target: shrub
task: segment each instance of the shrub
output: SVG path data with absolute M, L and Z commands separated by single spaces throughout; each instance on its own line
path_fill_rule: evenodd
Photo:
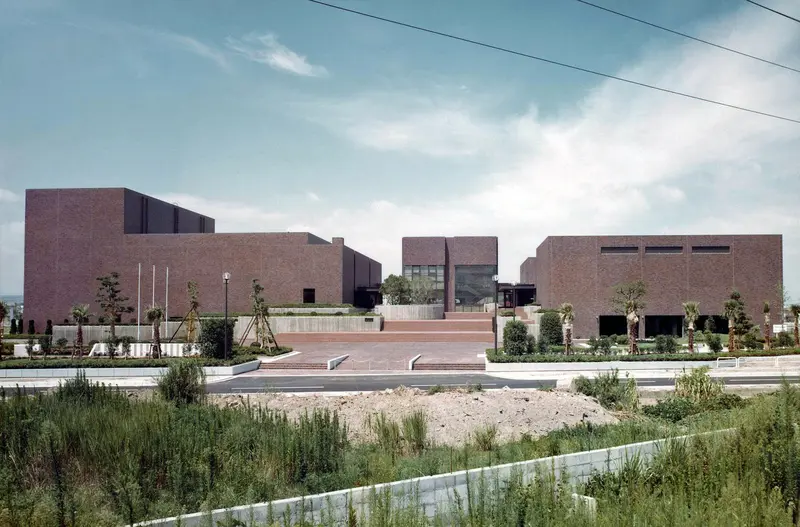
M 628 339 L 627 335 L 618 335 L 616 338 L 616 344 L 619 345 L 628 345 Z
M 593 353 L 597 353 L 610 354 L 613 341 L 611 337 L 602 336 L 598 339 L 594 337 L 590 337 L 588 343 L 590 348 Z
M 424 411 L 418 410 L 407 416 L 402 418 L 403 437 L 411 452 L 416 453 L 421 453 L 427 446 L 428 442 L 427 438 L 428 428 L 427 417 Z
M 659 418 L 672 422 L 678 422 L 691 415 L 697 414 L 700 410 L 699 406 L 689 399 L 682 397 L 671 397 L 661 401 L 656 404 L 651 406 L 647 406 L 643 408 L 644 414 L 650 417 Z
M 553 311 L 548 311 L 543 314 L 541 319 L 540 340 L 544 340 L 548 344 L 555 344 L 559 345 L 563 343 L 562 325 L 558 313 Z
M 108 353 L 109 358 L 114 358 L 117 354 L 117 348 L 120 340 L 117 336 L 112 336 L 109 334 L 104 340 Z
M 203 368 L 193 361 L 181 361 L 170 365 L 166 373 L 158 379 L 157 391 L 164 399 L 180 406 L 197 403 L 204 401 L 206 388 L 205 375 Z
M 794 346 L 794 340 L 792 336 L 787 332 L 779 332 L 776 336 L 774 346 L 778 348 L 790 348 Z
M 482 451 L 491 451 L 495 449 L 498 429 L 496 425 L 492 424 L 478 428 L 473 433 L 473 438 L 477 448 Z
M 706 330 L 703 335 L 703 340 L 708 346 L 711 352 L 716 353 L 720 353 L 723 348 L 721 337 L 717 334 L 712 333 Z
M 715 397 L 706 401 L 702 406 L 703 411 L 726 410 L 745 407 L 746 401 L 739 395 L 730 393 L 721 393 Z
M 56 341 L 56 345 L 62 354 L 65 350 L 68 344 L 68 340 L 66 338 L 62 337 Z
M 198 341 L 200 348 L 201 354 L 206 357 L 220 359 L 225 358 L 225 319 L 203 319 L 201 323 L 201 329 Z M 227 340 L 227 349 L 233 352 L 233 335 L 236 319 L 228 319 Z
M 692 370 L 688 373 L 678 376 L 675 381 L 675 397 L 684 397 L 696 403 L 703 403 L 722 394 L 724 386 L 722 382 L 713 379 L 708 375 L 709 367 L 700 367 Z
M 130 336 L 123 336 L 117 339 L 121 347 L 121 352 L 123 356 L 129 356 L 131 351 L 131 345 L 135 339 Z
M 36 334 L 35 327 L 35 321 L 31 319 L 31 320 L 28 321 L 28 334 L 31 335 L 32 335 Z
M 505 325 L 503 332 L 503 346 L 506 353 L 512 355 L 521 355 L 532 352 L 532 348 L 528 348 L 530 343 L 527 332 L 527 327 L 522 321 L 508 321 Z
M 51 352 L 52 348 L 52 335 L 45 335 L 38 338 L 38 343 L 40 347 L 42 355 L 46 357 Z
M 427 390 L 427 394 L 430 395 L 434 395 L 436 394 L 445 392 L 445 388 L 441 384 L 437 384 L 437 385 L 431 387 Z
M 757 335 L 753 331 L 749 331 L 742 336 L 741 342 L 743 347 L 748 350 L 754 350 L 763 349 L 763 342 L 758 339 Z
M 368 427 L 373 433 L 382 449 L 388 452 L 392 455 L 393 460 L 396 455 L 400 453 L 402 437 L 399 424 L 389 419 L 384 411 L 367 417 L 367 423 Z
M 678 349 L 678 345 L 676 339 L 671 335 L 658 335 L 655 339 L 655 349 L 657 353 L 663 353 L 667 354 L 676 353 Z
M 499 312 L 500 316 L 505 317 L 513 317 L 515 314 L 516 313 L 512 310 L 504 310 Z
M 575 379 L 574 384 L 576 391 L 585 395 L 596 398 L 603 407 L 615 410 L 627 410 L 632 411 L 638 409 L 639 401 L 636 383 L 633 378 L 628 378 L 624 383 L 620 380 L 618 370 L 614 369 L 609 373 L 599 373 L 596 378 L 592 379 L 587 378 L 582 375 Z

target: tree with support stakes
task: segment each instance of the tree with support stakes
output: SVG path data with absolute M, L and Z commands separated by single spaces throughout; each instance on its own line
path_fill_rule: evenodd
M 266 348 L 270 350 L 278 347 L 277 343 L 268 321 L 269 313 L 269 307 L 262 295 L 264 288 L 257 279 L 253 279 L 252 284 L 252 290 L 250 296 L 252 303 L 253 315 L 239 342 L 240 346 L 244 344 L 249 335 L 250 331 L 255 327 L 256 334 L 255 341 L 258 346 L 262 349 Z
M 82 330 L 83 324 L 87 322 L 90 316 L 88 304 L 78 304 L 73 306 L 70 312 L 70 316 L 77 326 L 76 331 L 76 339 L 73 348 L 72 358 L 74 356 L 77 351 L 78 358 L 82 358 L 83 344 L 83 332 Z
M 771 337 L 770 310 L 770 306 L 769 302 L 764 302 L 763 308 L 764 320 L 764 350 L 769 351 L 771 348 Z
M 559 317 L 560 317 L 564 333 L 563 340 L 565 348 L 565 354 L 569 356 L 572 352 L 572 332 L 575 315 L 574 309 L 572 303 L 562 303 L 559 308 Z
M 694 337 L 695 325 L 699 317 L 699 302 L 690 301 L 682 304 L 684 310 L 687 326 L 688 348 L 690 353 L 694 353 L 695 350 L 694 345 Z
M 132 306 L 127 305 L 129 298 L 122 295 L 119 283 L 119 273 L 112 272 L 107 275 L 98 277 L 96 281 L 100 282 L 96 297 L 102 311 L 108 320 L 111 339 L 116 339 L 115 329 L 115 325 L 118 319 L 124 314 L 133 312 L 134 310 Z
M 194 280 L 187 283 L 188 307 L 187 313 L 183 318 L 180 324 L 169 339 L 171 343 L 185 323 L 187 327 L 186 341 L 189 346 L 197 343 L 197 333 L 199 325 L 199 309 L 200 305 L 197 284 Z
M 151 305 L 146 311 L 145 316 L 147 321 L 152 324 L 153 330 L 153 335 L 151 351 L 151 356 L 155 359 L 160 358 L 161 354 L 160 324 L 164 317 L 164 309 L 159 305 Z

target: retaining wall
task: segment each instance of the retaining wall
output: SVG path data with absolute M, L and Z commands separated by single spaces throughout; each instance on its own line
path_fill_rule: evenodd
M 695 360 L 691 361 L 620 361 L 598 362 L 548 362 L 526 363 L 496 363 L 486 360 L 486 372 L 537 372 L 560 371 L 609 371 L 614 369 L 621 370 L 689 370 L 704 366 L 711 368 L 716 368 L 716 361 Z
M 274 334 L 287 333 L 302 333 L 306 332 L 315 333 L 381 331 L 381 316 L 362 317 L 358 316 L 284 316 L 280 317 L 269 317 L 269 323 Z M 241 338 L 248 326 L 252 317 L 248 316 L 239 316 L 237 320 L 234 331 L 234 340 L 238 342 Z M 247 342 L 255 341 L 255 329 L 252 328 L 248 337 Z
M 434 304 L 428 305 L 392 305 L 387 304 L 375 306 L 374 311 L 384 316 L 385 320 L 436 320 L 444 318 L 444 305 L 438 305 Z
M 275 308 L 269 307 L 269 313 L 290 313 L 297 314 L 310 313 L 314 312 L 320 314 L 329 314 L 334 315 L 337 313 L 354 313 L 363 312 L 366 310 L 359 308 L 349 307 L 327 308 L 304 307 L 292 308 Z
M 338 524 L 346 524 L 349 504 L 358 512 L 368 508 L 373 493 L 388 493 L 394 502 L 406 500 L 413 496 L 430 518 L 454 501 L 456 494 L 463 499 L 468 495 L 467 489 L 468 483 L 474 490 L 481 478 L 505 482 L 518 474 L 526 481 L 530 481 L 536 476 L 551 474 L 557 479 L 564 473 L 574 485 L 585 481 L 594 473 L 607 471 L 618 472 L 628 460 L 637 457 L 643 462 L 649 462 L 670 438 L 609 448 L 538 459 L 483 468 L 399 481 L 370 487 L 361 487 L 303 497 L 299 497 L 212 511 L 208 513 L 198 513 L 140 523 L 136 526 L 191 527 L 216 523 L 227 518 L 234 518 L 246 522 L 267 522 L 271 510 L 277 518 L 288 511 L 293 525 L 303 516 L 319 521 L 323 510 L 327 517 L 333 517 Z M 682 436 L 671 440 L 685 440 L 693 436 Z M 710 434 L 730 433 L 733 429 Z
M 6 369 L 0 368 L 0 379 L 61 378 L 68 378 L 75 377 L 79 371 L 84 373 L 87 378 L 152 377 L 158 377 L 166 373 L 169 368 L 124 368 L 125 359 L 119 359 L 120 368 L 46 368 Z M 203 369 L 207 376 L 230 376 L 258 369 L 261 363 L 258 359 L 238 365 L 215 367 L 204 367 Z M 86 359 L 88 365 L 92 359 Z
M 85 325 L 82 327 L 83 337 L 83 342 L 87 343 L 93 340 L 101 342 L 111 333 L 108 325 Z M 60 338 L 66 338 L 70 344 L 75 341 L 77 332 L 77 326 L 71 325 L 53 325 L 53 342 L 55 342 Z M 162 341 L 167 341 L 182 323 L 179 321 L 171 321 L 169 322 L 162 322 L 160 326 L 160 332 Z M 137 326 L 133 325 L 116 325 L 115 332 L 117 337 L 127 336 L 128 337 L 137 338 Z M 152 325 L 143 322 L 139 328 L 139 340 L 152 340 Z M 186 335 L 186 327 L 185 323 L 176 336 L 176 338 L 184 338 Z

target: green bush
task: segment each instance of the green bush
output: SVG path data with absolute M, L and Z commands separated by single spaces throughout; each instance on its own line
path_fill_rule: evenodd
M 775 338 L 774 346 L 778 348 L 790 348 L 794 346 L 794 340 L 792 336 L 787 332 L 779 332 Z
M 558 345 L 563 344 L 563 337 L 561 320 L 557 312 L 553 311 L 546 311 L 541 318 L 540 340 L 544 340 L 548 344 L 553 344 Z
M 506 322 L 503 332 L 503 346 L 506 353 L 512 355 L 522 355 L 528 353 L 533 353 L 533 348 L 529 346 L 531 343 L 528 337 L 526 324 L 520 321 L 512 321 Z
M 624 346 L 629 344 L 629 340 L 627 335 L 618 335 L 615 340 L 617 345 L 622 345 Z
M 193 361 L 182 361 L 170 365 L 166 373 L 159 378 L 157 384 L 157 392 L 166 400 L 179 405 L 183 405 L 199 403 L 205 400 L 206 381 L 203 368 Z
M 658 335 L 655 339 L 655 350 L 657 353 L 668 354 L 672 354 L 678 352 L 678 344 L 675 338 L 671 335 Z
M 703 339 L 706 344 L 709 348 L 712 353 L 720 353 L 723 348 L 722 341 L 720 335 L 705 331 L 703 334 Z
M 650 417 L 658 418 L 673 422 L 678 422 L 691 415 L 697 414 L 700 410 L 700 406 L 687 398 L 679 397 L 670 397 L 651 406 L 645 406 L 643 409 L 644 414 Z
M 742 345 L 745 349 L 752 350 L 756 350 L 763 349 L 764 344 L 753 331 L 749 331 L 743 335 L 741 341 Z
M 629 378 L 624 382 L 620 381 L 618 369 L 614 369 L 609 373 L 599 373 L 596 378 L 590 379 L 581 375 L 575 379 L 574 384 L 576 391 L 585 395 L 596 398 L 603 407 L 615 410 L 625 410 L 632 411 L 638 409 L 639 401 L 636 383 L 633 378 Z
M 722 394 L 724 387 L 723 383 L 710 377 L 708 367 L 700 367 L 678 376 L 675 381 L 675 396 L 689 399 L 696 403 L 704 403 Z
M 251 356 L 255 355 L 262 356 L 277 356 L 288 353 L 293 351 L 293 348 L 289 346 L 279 346 L 271 350 L 266 348 L 262 349 L 258 348 L 257 343 L 255 346 L 251 344 L 250 346 L 234 346 L 233 351 L 234 356 Z
M 198 343 L 200 347 L 200 352 L 204 357 L 220 359 L 225 359 L 225 319 L 202 319 Z M 228 326 L 227 333 L 227 348 L 233 354 L 233 336 L 236 319 L 230 317 L 227 321 Z
M 602 353 L 607 355 L 611 353 L 611 347 L 614 341 L 611 337 L 602 336 L 598 339 L 593 336 L 588 340 L 589 349 L 594 353 Z

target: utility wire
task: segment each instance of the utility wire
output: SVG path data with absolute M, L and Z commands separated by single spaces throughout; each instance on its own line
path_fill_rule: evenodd
M 699 42 L 730 52 L 762 62 L 799 73 L 800 69 L 798 69 L 765 59 L 721 45 L 671 29 L 610 9 L 585 0 L 575 0 L 578 2 L 597 9 L 623 17 L 646 25 L 652 27 Z
M 761 4 L 752 0 L 744 0 L 752 4 L 779 15 L 794 21 L 800 23 L 800 19 L 794 17 L 781 12 Z
M 733 109 L 794 123 L 800 124 L 800 120 L 760 111 L 722 102 L 673 90 L 608 74 L 593 70 L 553 60 L 478 41 L 442 32 L 355 10 L 318 0 L 307 0 L 312 3 L 369 18 L 463 42 L 535 60 L 546 63 L 571 69 L 610 79 L 683 97 Z

